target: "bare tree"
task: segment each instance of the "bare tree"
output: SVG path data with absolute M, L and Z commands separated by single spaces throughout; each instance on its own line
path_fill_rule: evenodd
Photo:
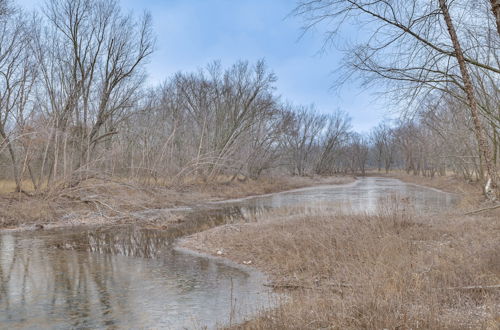
M 326 116 L 325 132 L 322 132 L 321 142 L 321 153 L 315 167 L 315 172 L 318 174 L 331 174 L 335 171 L 334 166 L 336 157 L 338 157 L 338 148 L 349 138 L 349 134 L 351 127 L 350 122 L 351 120 L 345 112 L 337 111 L 332 114 Z
M 334 39 L 345 21 L 354 19 L 367 30 L 369 37 L 358 45 L 349 49 L 346 62 L 348 76 L 357 71 L 363 75 L 364 83 L 368 84 L 381 79 L 393 87 L 391 91 L 401 99 L 412 101 L 419 100 L 437 91 L 453 93 L 452 85 L 458 87 L 458 98 L 466 98 L 470 108 L 471 117 L 475 118 L 475 134 L 485 167 L 487 194 L 489 198 L 496 196 L 497 176 L 495 165 L 492 160 L 492 152 L 485 138 L 477 107 L 474 101 L 474 92 L 468 72 L 467 65 L 499 75 L 500 69 L 495 61 L 495 53 L 498 47 L 488 47 L 492 42 L 498 46 L 499 35 L 490 31 L 492 24 L 480 25 L 475 22 L 475 17 L 479 17 L 488 23 L 493 21 L 489 3 L 485 1 L 471 3 L 466 1 L 455 1 L 454 6 L 457 17 L 461 17 L 460 23 L 461 29 L 460 37 L 454 29 L 447 3 L 441 0 L 439 3 L 414 0 L 407 2 L 339 0 L 302 1 L 294 13 L 304 16 L 308 28 L 325 22 L 329 24 L 328 40 Z M 333 29 L 330 24 L 335 24 Z M 448 33 L 449 38 L 444 37 Z
M 78 148 L 77 157 L 74 161 L 73 169 L 77 169 L 95 159 L 96 145 L 107 140 L 116 132 L 116 127 L 138 100 L 138 94 L 145 75 L 143 64 L 154 48 L 154 39 L 151 34 L 150 16 L 146 14 L 139 21 L 129 15 L 122 14 L 116 1 L 112 0 L 70 0 L 48 0 L 44 11 L 46 19 L 44 27 L 38 31 L 34 50 L 41 67 L 43 87 L 40 93 L 42 97 L 39 101 L 52 123 L 51 133 L 48 144 L 53 153 L 50 171 L 52 177 L 57 176 L 58 166 L 59 150 L 68 138 L 73 138 L 72 146 Z
M 496 165 L 493 161 L 492 152 L 484 134 L 483 127 L 479 116 L 478 107 L 472 83 L 461 46 L 447 4 L 445 0 L 439 0 L 439 4 L 445 20 L 448 31 L 455 50 L 455 55 L 458 62 L 467 97 L 468 104 L 470 108 L 475 130 L 474 130 L 479 145 L 479 149 L 484 159 L 484 166 L 486 171 L 487 179 L 485 187 L 485 192 L 489 199 L 494 200 L 496 199 L 497 191 L 498 175 Z
M 350 173 L 356 175 L 366 175 L 366 168 L 369 162 L 370 154 L 370 147 L 368 139 L 364 136 L 355 132 L 350 132 L 347 139 L 340 148 L 340 152 L 335 160 L 337 164 L 337 171 L 344 173 Z
M 372 145 L 374 149 L 377 166 L 379 172 L 380 172 L 383 164 L 386 173 L 388 173 L 394 163 L 395 159 L 396 150 L 395 146 L 393 129 L 385 122 L 382 122 L 371 131 L 370 138 Z
M 321 134 L 325 126 L 325 122 L 326 117 L 315 113 L 313 108 L 300 107 L 296 110 L 291 110 L 287 128 L 283 137 L 283 144 L 290 158 L 289 162 L 292 174 L 297 175 L 304 175 L 308 172 L 309 168 L 313 166 L 315 157 L 319 150 Z
M 2 139 L 0 142 L 0 150 L 5 146 L 10 156 L 13 174 L 17 191 L 21 191 L 21 175 L 19 172 L 19 166 L 14 143 L 21 133 L 18 127 L 32 89 L 35 73 L 34 66 L 30 57 L 29 48 L 30 39 L 27 29 L 26 22 L 21 11 L 0 20 L 0 136 Z

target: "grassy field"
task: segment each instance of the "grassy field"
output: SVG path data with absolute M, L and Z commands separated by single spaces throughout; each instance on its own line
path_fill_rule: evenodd
M 224 256 L 237 262 L 249 263 L 270 275 L 274 289 L 288 294 L 289 298 L 282 306 L 236 328 L 253 329 L 475 329 L 499 329 L 500 323 L 500 209 L 473 215 L 465 215 L 468 203 L 446 214 L 432 215 L 417 214 L 409 204 L 394 199 L 383 204 L 377 215 L 361 215 L 337 214 L 326 206 L 308 214 L 301 214 L 293 209 L 274 211 L 258 216 L 252 223 L 222 226 L 193 235 L 181 242 L 183 246 L 213 254 L 220 250 L 224 251 Z M 469 195 L 475 196 L 473 186 Z

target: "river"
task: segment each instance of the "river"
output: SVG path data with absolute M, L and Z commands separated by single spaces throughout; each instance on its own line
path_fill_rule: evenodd
M 255 315 L 258 310 L 272 307 L 280 297 L 264 286 L 266 279 L 264 275 L 252 269 L 219 259 L 197 254 L 175 248 L 175 240 L 184 235 L 228 222 L 242 221 L 264 210 L 294 207 L 298 212 L 326 206 L 356 213 L 375 213 L 383 200 L 401 200 L 423 214 L 452 207 L 458 200 L 458 196 L 440 191 L 387 178 L 362 178 L 351 184 L 305 188 L 279 193 L 205 204 L 189 209 L 167 210 L 184 214 L 184 223 L 161 230 L 145 228 L 137 225 L 95 227 L 0 233 L 0 327 L 12 329 L 69 328 L 157 328 L 174 329 L 206 327 L 210 329 L 233 322 L 240 322 Z M 138 216 L 166 210 L 151 210 Z

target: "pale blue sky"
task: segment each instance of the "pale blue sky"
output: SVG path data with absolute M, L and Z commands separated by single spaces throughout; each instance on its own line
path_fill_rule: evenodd
M 301 37 L 301 19 L 288 16 L 296 4 L 294 0 L 121 0 L 122 8 L 126 11 L 132 11 L 139 15 L 145 10 L 152 13 L 154 30 L 157 37 L 157 48 L 148 65 L 149 78 L 148 82 L 152 84 L 162 81 L 177 71 L 192 71 L 214 60 L 220 60 L 225 67 L 240 59 L 252 61 L 264 58 L 268 66 L 278 76 L 277 91 L 284 99 L 296 104 L 308 105 L 314 103 L 319 112 L 327 113 L 339 108 L 349 113 L 353 120 L 353 125 L 356 130 L 365 132 L 378 123 L 386 114 L 382 102 L 375 102 L 376 98 L 372 90 L 361 90 L 358 84 L 352 83 L 335 92 L 331 88 L 334 79 L 333 72 L 339 66 L 342 55 L 332 47 L 325 53 L 320 53 L 323 43 L 322 31 L 312 31 Z M 28 10 L 40 7 L 43 0 L 14 0 Z M 346 39 L 353 37 L 345 34 Z

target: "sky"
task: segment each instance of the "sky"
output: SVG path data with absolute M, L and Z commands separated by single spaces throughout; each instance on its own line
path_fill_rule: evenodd
M 285 100 L 294 104 L 309 105 L 313 103 L 319 113 L 328 113 L 339 109 L 348 113 L 352 120 L 353 128 L 359 132 L 367 132 L 390 114 L 384 110 L 384 103 L 377 100 L 377 95 L 373 89 L 364 90 L 355 82 L 348 83 L 339 90 L 333 90 L 332 86 L 335 79 L 334 72 L 340 65 L 343 54 L 333 47 L 321 52 L 324 44 L 324 33 L 316 29 L 302 35 L 302 22 L 300 18 L 290 15 L 296 4 L 296 0 L 120 0 L 123 11 L 139 15 L 146 11 L 152 13 L 153 27 L 157 40 L 157 47 L 148 64 L 148 84 L 160 83 L 178 71 L 191 72 L 203 67 L 215 60 L 220 60 L 223 66 L 227 67 L 239 60 L 254 62 L 264 58 L 268 67 L 279 78 L 276 84 L 277 92 Z M 39 8 L 44 0 L 15 0 L 16 3 L 29 10 Z M 352 33 L 341 37 L 346 40 L 355 38 Z

